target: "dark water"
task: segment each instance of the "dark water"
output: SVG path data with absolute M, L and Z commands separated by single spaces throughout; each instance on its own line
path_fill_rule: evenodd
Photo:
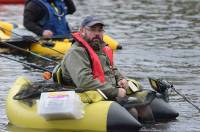
M 176 89 L 187 97 L 198 106 L 200 107 L 200 76 L 200 51 L 200 1 L 198 0 L 83 0 L 76 0 L 77 12 L 73 15 L 68 17 L 71 26 L 74 27 L 80 24 L 80 20 L 88 14 L 97 14 L 104 19 L 107 25 L 106 32 L 119 41 L 123 46 L 123 50 L 117 51 L 115 56 L 116 64 L 125 75 L 138 79 L 142 84 L 146 88 L 150 87 L 148 83 L 147 77 L 151 76 L 159 78 L 164 78 L 174 83 Z M 176 121 L 164 123 L 160 123 L 145 126 L 142 130 L 145 131 L 165 131 L 169 132 L 174 131 L 200 131 L 200 114 L 196 109 L 186 102 L 179 96 L 174 93 L 173 92 L 170 98 L 170 103 L 180 114 Z M 0 58 L 0 131 L 16 131 L 20 132 L 23 130 L 13 129 L 9 129 L 7 126 L 8 121 L 5 112 L 5 99 L 10 86 L 18 76 L 24 75 L 33 80 L 41 80 L 41 75 L 39 71 L 25 68 L 21 64 Z M 23 5 L 0 5 L 0 19 L 15 23 L 22 24 Z M 17 59 L 24 60 L 23 56 L 16 56 L 10 55 L 10 57 L 14 57 Z M 19 32 L 24 33 L 22 28 Z

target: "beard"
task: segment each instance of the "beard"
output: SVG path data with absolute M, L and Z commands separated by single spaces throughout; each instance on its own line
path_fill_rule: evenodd
M 101 39 L 99 35 L 97 35 L 90 40 L 88 42 L 93 49 L 97 51 L 101 49 L 102 49 L 103 45 L 104 41 L 103 43 L 102 37 Z

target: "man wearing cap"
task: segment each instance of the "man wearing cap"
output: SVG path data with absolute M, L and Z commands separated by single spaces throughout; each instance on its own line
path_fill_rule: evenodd
M 103 42 L 104 24 L 101 20 L 95 16 L 88 16 L 82 21 L 80 31 L 72 34 L 75 41 L 70 49 L 66 54 L 63 59 L 61 63 L 61 75 L 63 84 L 70 85 L 69 82 L 73 82 L 77 88 L 82 88 L 86 90 L 91 90 L 98 89 L 102 91 L 109 100 L 117 100 L 121 98 L 126 97 L 128 85 L 127 81 L 123 75 L 114 67 L 113 62 L 113 57 L 112 50 Z M 137 110 L 134 108 L 127 109 L 131 114 L 137 118 L 138 114 Z M 143 113 L 150 110 L 142 108 Z M 149 118 L 149 115 L 145 116 Z M 148 113 L 152 114 L 151 111 Z M 143 118 L 140 114 L 139 116 Z
M 124 78 L 113 65 L 112 54 L 112 50 L 103 42 L 104 24 L 100 19 L 95 16 L 88 16 L 82 21 L 80 31 L 72 34 L 73 37 L 76 42 L 75 42 L 65 56 L 61 64 L 62 75 L 63 81 L 72 79 L 75 85 L 80 88 L 88 89 L 92 88 L 101 89 L 106 96 L 110 99 L 114 99 L 117 97 L 124 97 L 126 94 L 127 81 Z

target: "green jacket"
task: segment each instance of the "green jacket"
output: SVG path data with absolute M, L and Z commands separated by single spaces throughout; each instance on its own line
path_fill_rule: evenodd
M 70 80 L 72 79 L 76 86 L 76 87 L 81 88 L 88 89 L 86 90 L 93 89 L 100 89 L 108 98 L 112 99 L 116 97 L 118 93 L 117 84 L 119 80 L 124 78 L 119 72 L 116 67 L 112 70 L 111 71 L 109 58 L 107 57 L 105 53 L 100 50 L 95 51 L 99 58 L 104 72 L 106 82 L 103 85 L 98 79 L 94 79 L 93 77 L 90 58 L 88 53 L 84 47 L 80 44 L 77 42 L 75 42 L 70 49 L 66 54 L 61 64 L 62 76 L 62 77 L 65 83 L 66 80 Z

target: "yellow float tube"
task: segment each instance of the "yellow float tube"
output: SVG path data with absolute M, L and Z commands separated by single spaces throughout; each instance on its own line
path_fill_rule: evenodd
M 50 41 L 42 42 L 42 41 L 38 43 L 33 43 L 30 48 L 31 51 L 42 55 L 45 56 L 51 56 L 60 58 L 61 57 L 65 54 L 66 50 L 67 52 L 71 46 L 72 42 L 67 39 L 62 40 L 64 41 Z M 105 34 L 103 37 L 104 42 L 110 47 L 111 47 L 111 49 L 115 50 L 119 49 L 122 49 L 121 45 L 119 45 L 119 43 L 115 40 L 113 39 L 109 36 Z
M 6 22 L 4 22 L 0 20 L 0 42 L 2 38 L 2 40 L 9 39 L 10 39 L 12 32 L 13 28 L 14 28 L 13 24 Z
M 38 42 L 34 43 L 34 38 L 26 38 L 24 42 L 22 40 L 22 44 L 23 43 L 27 43 L 27 44 L 30 43 L 31 43 L 29 50 L 36 53 L 46 56 L 57 57 L 62 57 L 65 53 L 71 46 L 71 41 L 67 39 L 61 40 L 53 40 L 55 39 L 50 40 L 46 40 L 42 41 L 42 40 Z M 6 22 L 0 21 L 0 41 L 3 40 L 7 40 L 11 39 L 12 31 L 14 27 L 13 24 Z M 105 43 L 109 45 L 110 48 L 114 50 L 118 49 L 122 49 L 122 46 L 115 40 L 109 36 L 105 34 L 104 33 L 103 39 Z M 26 41 L 31 41 L 28 43 Z M 14 44 L 15 44 L 15 42 L 11 42 Z M 20 46 L 20 45 L 18 46 L 24 48 Z
M 26 104 L 22 101 L 14 100 L 13 97 L 21 89 L 26 85 L 30 85 L 30 81 L 23 77 L 19 77 L 9 91 L 6 103 L 6 108 L 7 116 L 9 120 L 10 124 L 20 128 L 24 128 L 47 129 L 55 129 L 79 131 L 117 131 L 121 130 L 122 131 L 131 130 L 135 131 L 141 128 L 141 124 L 133 117 L 122 107 L 118 104 L 112 101 L 101 101 L 96 103 L 86 104 L 85 104 L 84 108 L 85 114 L 83 118 L 81 119 L 72 119 L 52 120 L 48 121 L 46 120 L 42 117 L 37 114 L 37 106 L 36 104 L 31 107 Z

